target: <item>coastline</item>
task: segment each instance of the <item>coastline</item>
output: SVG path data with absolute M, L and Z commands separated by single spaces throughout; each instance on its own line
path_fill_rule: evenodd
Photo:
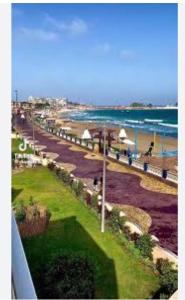
M 67 119 L 61 116 L 56 119 L 56 124 L 59 126 L 66 126 L 71 128 L 70 133 L 74 134 L 80 137 L 85 129 L 102 128 L 102 123 L 94 122 L 86 122 Z M 162 151 L 162 144 L 164 149 L 167 151 L 173 151 L 177 150 L 178 146 L 178 142 L 177 138 L 168 136 L 162 137 L 159 135 L 157 133 L 155 139 L 156 143 L 154 149 L 155 153 L 158 154 Z M 150 162 L 154 165 L 159 167 L 163 167 L 167 168 L 176 173 L 178 172 L 176 166 L 178 165 L 177 156 L 173 157 L 168 157 L 164 159 L 155 155 L 150 158 Z M 154 136 L 152 133 L 139 130 L 137 137 L 137 144 L 139 153 L 144 153 L 148 150 L 150 143 L 154 140 Z M 123 144 L 120 144 L 117 138 L 120 130 L 119 126 L 114 125 L 110 124 L 106 127 L 114 130 L 114 135 L 115 139 L 112 143 L 112 146 L 121 150 L 127 149 L 127 145 Z M 135 142 L 135 136 L 133 128 L 125 128 L 128 138 Z M 131 146 L 131 149 L 134 149 L 134 146 Z

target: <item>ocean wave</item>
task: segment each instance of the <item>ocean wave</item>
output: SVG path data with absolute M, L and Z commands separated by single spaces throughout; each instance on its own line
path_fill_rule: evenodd
M 108 126 L 113 126 L 120 127 L 131 128 L 135 131 L 136 130 L 148 132 L 155 132 L 162 136 L 167 135 L 177 137 L 178 125 L 172 123 L 177 123 L 176 117 L 171 119 L 169 115 L 158 114 L 148 115 L 145 111 L 133 115 L 133 111 L 130 111 L 130 114 L 120 114 L 120 110 L 119 112 L 112 111 L 114 112 L 108 111 L 104 112 L 94 111 L 71 111 L 68 115 L 72 120 L 77 121 L 83 122 L 105 124 Z M 126 111 L 121 111 L 122 113 Z
M 158 125 L 166 127 L 177 128 L 178 128 L 178 124 L 162 123 L 158 123 Z
M 127 123 L 140 124 L 144 124 L 144 122 L 139 120 L 127 120 L 126 118 L 125 122 Z
M 144 122 L 147 123 L 160 123 L 161 122 L 162 124 L 163 120 L 161 119 L 144 119 Z

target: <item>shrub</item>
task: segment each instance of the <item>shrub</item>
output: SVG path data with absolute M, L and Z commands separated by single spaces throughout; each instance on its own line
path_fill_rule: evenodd
M 160 274 L 163 274 L 170 271 L 172 269 L 173 265 L 174 264 L 167 259 L 165 259 L 159 258 L 158 260 L 157 258 L 156 264 L 156 268 Z
M 36 204 L 36 200 L 35 202 L 32 196 L 30 196 L 29 201 L 29 205 L 32 206 Z
M 128 240 L 131 241 L 132 239 L 132 235 L 129 227 L 128 226 L 124 226 L 123 228 L 123 232 Z
M 161 299 L 167 299 L 177 290 L 178 286 L 178 273 L 176 269 L 173 269 L 173 263 L 168 260 L 169 259 L 163 259 L 161 258 L 157 260 L 156 264 L 156 268 L 159 272 L 160 276 L 160 288 L 157 296 Z
M 140 250 L 141 254 L 143 257 L 152 259 L 152 253 L 153 247 L 154 247 L 156 243 L 154 242 L 149 234 L 144 234 L 140 236 L 139 237 L 136 241 L 135 243 L 136 247 Z
M 131 234 L 130 232 L 130 237 L 131 241 L 132 241 L 136 242 L 138 239 L 140 235 L 138 233 L 135 232 Z
M 24 203 L 20 203 L 18 207 L 16 208 L 15 215 L 17 221 L 19 222 L 23 222 L 26 218 L 26 210 L 23 204 Z
M 27 207 L 27 215 L 30 217 L 28 218 L 35 219 L 36 219 L 40 217 L 40 212 L 36 204 L 31 205 L 33 206 L 29 205 L 31 206 Z
M 60 176 L 60 174 L 61 170 L 58 166 L 56 169 L 56 174 L 59 178 Z
M 95 290 L 94 275 L 94 267 L 92 263 L 88 258 L 81 254 L 75 253 L 76 254 L 70 253 L 63 254 L 61 253 L 50 262 L 46 267 L 46 272 L 44 272 L 45 276 L 44 281 L 44 293 L 43 298 L 52 299 L 93 299 Z
M 46 211 L 46 221 L 47 219 L 46 224 L 48 225 L 49 224 L 49 220 L 50 220 L 52 214 L 51 213 L 47 208 Z
M 71 181 L 70 174 L 65 170 L 61 169 L 58 175 L 58 176 L 64 183 L 69 184 Z
M 48 166 L 49 170 L 53 171 L 55 167 L 55 164 L 53 162 L 49 162 L 51 163 L 48 163 Z
M 12 159 L 12 169 L 15 169 L 16 165 L 15 163 L 15 159 Z
M 91 206 L 95 209 L 97 209 L 98 205 L 98 195 L 94 194 L 93 194 L 91 200 Z
M 113 208 L 110 215 L 108 223 L 111 228 L 112 228 L 112 230 L 116 232 L 124 229 L 125 219 L 124 217 L 120 217 L 120 213 L 119 209 L 115 208 Z
M 83 182 L 80 180 L 78 181 L 74 181 L 72 184 L 72 188 L 74 191 L 77 197 L 78 195 L 78 197 L 81 196 L 83 194 L 84 188 Z

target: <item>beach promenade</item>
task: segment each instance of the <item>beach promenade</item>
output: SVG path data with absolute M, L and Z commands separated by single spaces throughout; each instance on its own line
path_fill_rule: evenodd
M 114 171 L 109 169 L 109 161 L 108 164 L 106 178 L 106 201 L 111 203 L 131 205 L 140 208 L 150 215 L 152 222 L 149 232 L 159 238 L 161 246 L 176 253 L 177 253 L 177 196 L 173 193 L 164 193 L 164 190 L 161 192 L 151 188 L 145 188 L 142 183 L 142 178 L 136 174 L 123 172 L 119 171 L 119 167 Z M 91 160 L 87 156 L 88 152 L 86 151 L 70 149 L 71 147 L 70 143 L 61 143 L 61 139 L 52 136 L 37 128 L 35 128 L 35 138 L 38 144 L 45 146 L 44 152 L 52 153 L 56 153 L 56 161 L 59 163 L 69 164 L 73 166 L 73 170 L 72 173 L 77 177 L 86 180 L 92 180 L 95 176 L 100 177 L 102 176 L 102 160 L 91 157 Z M 24 124 L 18 118 L 17 123 L 23 134 L 32 137 L 32 129 L 30 125 L 26 120 Z M 154 185 L 157 184 L 158 179 L 153 179 Z

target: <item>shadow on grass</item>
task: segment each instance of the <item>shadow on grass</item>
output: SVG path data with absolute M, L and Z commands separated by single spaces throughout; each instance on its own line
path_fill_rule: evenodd
M 12 201 L 12 204 L 14 202 L 17 197 L 23 190 L 24 189 L 18 189 L 12 188 L 12 199 L 11 197 Z
M 44 234 L 30 238 L 24 239 L 24 245 L 26 254 L 36 290 L 39 298 L 44 298 L 44 291 L 43 286 L 45 265 L 50 262 L 51 258 L 62 251 L 67 251 L 76 253 L 79 252 L 83 253 L 92 259 L 95 266 L 95 299 L 118 299 L 117 281 L 116 276 L 114 261 L 110 259 L 89 234 L 85 229 L 77 220 L 75 216 L 74 216 L 60 220 L 51 222 L 50 223 L 48 229 Z

